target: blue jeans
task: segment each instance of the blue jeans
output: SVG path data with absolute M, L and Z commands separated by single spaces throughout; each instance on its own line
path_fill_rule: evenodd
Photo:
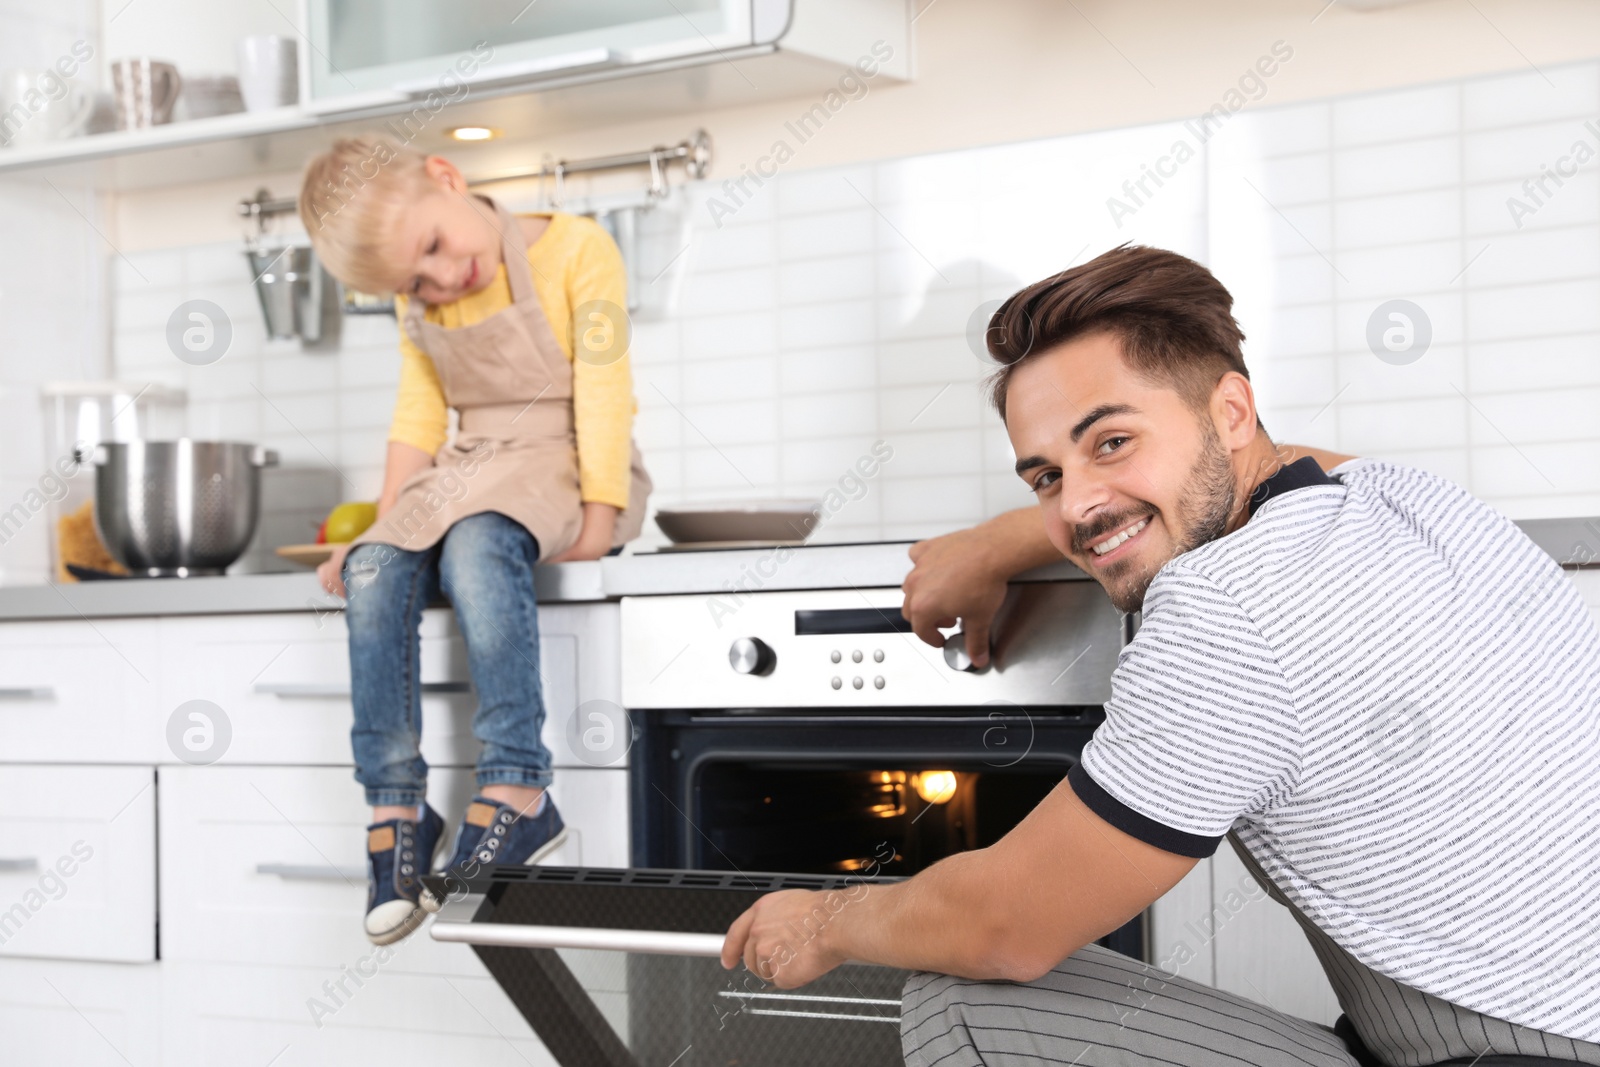
M 472 731 L 483 745 L 476 772 L 477 784 L 550 785 L 552 756 L 540 739 L 544 720 L 534 570 L 540 546 L 522 525 L 496 512 L 485 512 L 456 521 L 437 545 L 416 552 L 374 542 L 352 549 L 344 564 L 354 713 L 352 740 L 357 780 L 365 786 L 368 805 L 417 805 L 425 798 L 427 766 L 419 747 L 421 730 L 420 625 L 423 609 L 441 592 L 451 601 L 466 647 L 469 669 L 478 700 Z

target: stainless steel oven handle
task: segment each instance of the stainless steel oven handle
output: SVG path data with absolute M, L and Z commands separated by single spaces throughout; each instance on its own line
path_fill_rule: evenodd
M 722 934 L 709 934 L 580 927 L 542 926 L 502 923 L 450 922 L 435 920 L 430 929 L 432 938 L 442 941 L 501 947 L 592 949 L 663 955 L 718 958 L 721 954 L 724 939 Z

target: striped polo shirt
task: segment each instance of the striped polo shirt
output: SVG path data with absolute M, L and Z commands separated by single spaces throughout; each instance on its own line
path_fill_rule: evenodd
M 1206 857 L 1231 829 L 1278 887 L 1308 918 L 1361 963 L 1405 985 L 1514 1024 L 1588 1041 L 1600 1041 L 1600 632 L 1572 581 L 1508 519 L 1446 479 L 1410 467 L 1366 459 L 1345 463 L 1329 478 L 1308 458 L 1285 467 L 1258 492 L 1243 527 L 1167 562 L 1147 589 L 1140 631 L 1120 655 L 1105 716 L 1069 780 L 1086 805 L 1117 827 L 1166 851 Z

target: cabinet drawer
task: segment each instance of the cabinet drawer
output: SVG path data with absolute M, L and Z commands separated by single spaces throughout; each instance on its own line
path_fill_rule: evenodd
M 360 928 L 366 900 L 365 828 L 371 815 L 348 768 L 208 766 L 163 768 L 161 818 L 163 906 L 162 949 L 166 960 L 305 965 L 334 968 L 354 964 L 373 950 Z M 553 865 L 626 866 L 628 841 L 626 772 L 611 770 L 557 769 L 552 794 L 571 830 L 570 841 L 547 861 Z M 395 970 L 455 974 L 480 974 L 472 954 L 413 935 L 405 952 L 386 966 Z M 435 770 L 430 777 L 430 801 L 446 819 L 446 839 L 450 843 L 473 788 L 470 770 Z
M 161 644 L 166 705 L 174 709 L 191 700 L 211 701 L 226 718 L 230 737 L 220 763 L 349 764 L 351 705 L 347 633 L 342 614 L 305 613 L 163 619 Z M 421 672 L 424 686 L 422 749 L 431 764 L 472 764 L 478 751 L 469 726 L 475 703 L 463 648 L 446 611 L 426 611 L 421 628 Z M 164 761 L 173 762 L 174 753 L 166 753 Z
M 164 962 L 164 1016 L 162 1026 L 162 1063 L 167 1067 L 214 1067 L 219 1064 L 270 1064 L 274 1067 L 348 1067 L 355 1064 L 461 1063 L 481 1067 L 560 1067 L 466 946 L 457 946 L 476 969 L 472 974 L 422 974 L 401 967 L 429 939 L 415 935 L 392 947 L 386 963 L 376 962 L 374 945 L 344 963 L 350 968 Z
M 157 688 L 159 657 L 150 619 L 11 623 L 0 625 L 0 751 L 8 761 L 134 762 L 154 764 L 161 746 Z
M 350 763 L 351 691 L 347 633 L 342 614 L 306 613 L 161 619 L 162 708 L 169 715 L 189 700 L 203 700 L 215 705 L 227 721 L 228 745 L 216 763 L 343 764 Z M 540 671 L 546 714 L 542 735 L 555 767 L 593 767 L 599 760 L 574 753 L 567 730 L 581 700 L 594 696 L 615 699 L 615 605 L 597 605 L 574 609 L 556 606 L 541 609 Z M 480 749 L 470 726 L 476 703 L 464 645 L 450 609 L 427 610 L 420 629 L 423 688 L 422 751 L 431 766 L 472 766 Z M 152 758 L 168 763 L 185 757 L 162 746 Z M 626 767 L 625 751 L 604 766 Z
M 4 1034 L 4 1060 L 13 1064 L 67 1064 L 80 1067 L 160 1067 L 160 1042 L 162 971 L 158 963 L 140 965 L 27 959 L 0 959 L 0 1034 Z
M 0 764 L 0 956 L 119 961 L 155 960 L 156 912 L 155 770 L 151 767 L 107 767 Z

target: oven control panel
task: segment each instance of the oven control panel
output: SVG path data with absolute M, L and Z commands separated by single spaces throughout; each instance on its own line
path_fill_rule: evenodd
M 1121 620 L 1097 584 L 1081 581 L 1014 583 L 994 626 L 990 665 L 976 671 L 966 653 L 964 634 L 950 634 L 941 649 L 923 643 L 900 614 L 901 589 L 760 592 L 741 595 L 632 597 L 622 600 L 623 702 L 628 708 L 787 708 L 840 706 L 979 705 L 999 699 L 1026 705 L 1103 704 L 1109 696 L 1109 679 L 1121 646 Z

